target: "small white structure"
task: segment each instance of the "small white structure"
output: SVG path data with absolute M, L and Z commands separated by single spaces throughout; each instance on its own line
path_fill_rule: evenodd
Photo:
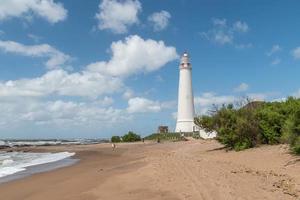
M 211 139 L 216 137 L 217 135 L 217 133 L 215 131 L 211 132 L 207 132 L 201 129 L 200 128 L 199 133 L 200 137 L 204 139 Z
M 180 68 L 179 79 L 178 101 L 178 105 L 177 120 L 175 132 L 199 132 L 200 136 L 203 138 L 212 138 L 216 136 L 217 135 L 213 132 L 211 133 L 207 133 L 199 127 L 194 124 L 195 111 L 194 106 L 194 99 L 192 85 L 192 68 L 189 57 L 188 53 L 185 52 L 182 56 L 179 68 Z

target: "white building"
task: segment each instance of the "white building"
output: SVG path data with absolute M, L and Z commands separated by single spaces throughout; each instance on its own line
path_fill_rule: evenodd
M 178 101 L 178 105 L 177 120 L 175 132 L 194 132 L 199 131 L 201 137 L 204 138 L 211 138 L 216 136 L 215 132 L 211 133 L 207 133 L 199 127 L 194 124 L 195 111 L 194 106 L 194 99 L 192 85 L 192 67 L 190 61 L 188 53 L 184 53 L 182 57 L 181 57 L 179 78 Z
M 192 73 L 191 75 L 192 68 L 191 64 L 189 60 L 189 57 L 187 53 L 184 53 L 182 57 L 181 56 L 179 79 L 178 101 L 177 123 L 176 126 L 175 132 L 192 132 L 196 131 L 196 127 L 194 123 L 195 110 L 194 109 L 194 101 L 192 85 Z

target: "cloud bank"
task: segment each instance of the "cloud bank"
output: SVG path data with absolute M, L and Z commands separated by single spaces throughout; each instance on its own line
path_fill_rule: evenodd
M 3 21 L 12 18 L 20 18 L 36 16 L 40 17 L 46 20 L 51 23 L 57 23 L 57 22 L 65 20 L 67 17 L 67 11 L 64 7 L 62 3 L 58 3 L 53 1 L 54 0 L 1 0 L 0 3 L 0 21 Z
M 60 51 L 53 47 L 48 44 L 32 45 L 26 45 L 13 41 L 6 41 L 0 40 L 0 50 L 1 50 L 7 53 L 12 53 L 30 57 L 41 57 L 48 58 L 48 59 L 45 64 L 48 69 L 53 69 L 62 67 L 68 62 L 72 59 L 71 58 L 70 56 Z
M 145 40 L 140 37 L 136 35 L 127 37 L 124 41 L 113 42 L 110 49 L 112 56 L 109 61 L 102 61 L 93 63 L 87 66 L 90 71 L 97 72 L 113 76 L 128 76 L 133 74 L 144 73 L 154 71 L 159 69 L 169 62 L 179 58 L 175 48 L 170 46 L 166 46 L 163 41 L 157 41 L 150 39 Z
M 232 24 L 233 25 L 228 24 L 226 19 L 221 19 L 216 18 L 212 19 L 212 28 L 205 32 L 202 32 L 201 35 L 204 38 L 215 43 L 220 45 L 233 44 L 234 40 L 238 33 L 247 33 L 250 29 L 247 23 L 242 21 L 237 21 Z M 237 48 L 246 47 L 250 47 L 253 45 L 249 44 L 236 44 Z

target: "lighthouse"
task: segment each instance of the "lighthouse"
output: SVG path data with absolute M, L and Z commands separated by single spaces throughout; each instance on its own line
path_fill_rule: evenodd
M 180 72 L 179 73 L 179 79 L 178 100 L 178 105 L 177 120 L 175 132 L 194 132 L 195 130 L 199 128 L 195 126 L 194 121 L 195 112 L 194 107 L 194 101 L 192 85 L 192 67 L 190 61 L 189 55 L 185 52 L 182 56 L 179 68 Z

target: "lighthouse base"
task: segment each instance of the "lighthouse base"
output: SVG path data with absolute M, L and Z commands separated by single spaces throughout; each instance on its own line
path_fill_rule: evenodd
M 175 132 L 194 132 L 198 130 L 196 125 L 195 125 L 193 120 L 187 120 L 183 121 L 177 121 Z
M 206 132 L 206 131 L 202 129 L 198 126 L 193 123 L 195 122 L 191 120 L 189 121 L 177 121 L 175 132 L 188 133 L 192 133 L 192 132 L 197 134 L 198 132 L 199 134 L 199 136 L 204 139 L 211 139 L 216 137 L 217 135 L 217 133 L 213 131 L 214 132 Z

